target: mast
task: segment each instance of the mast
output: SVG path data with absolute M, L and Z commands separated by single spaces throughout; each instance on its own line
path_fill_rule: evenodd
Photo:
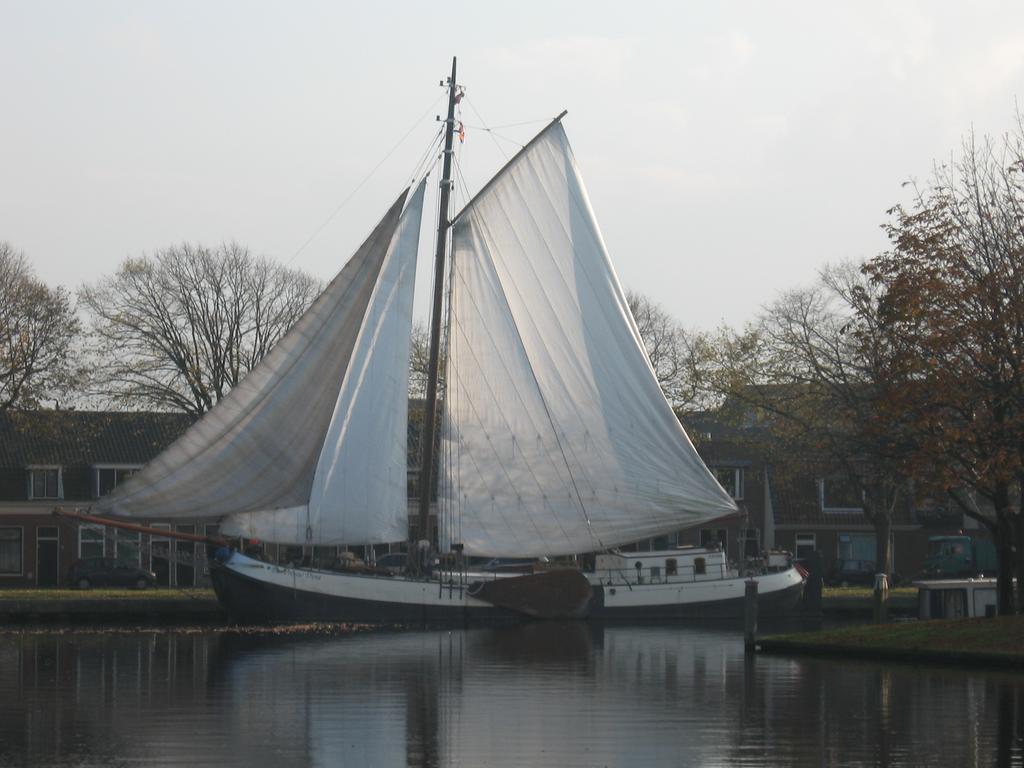
M 451 75 L 447 82 L 449 91 L 443 158 L 443 169 L 440 187 L 439 215 L 437 233 L 437 247 L 435 257 L 434 289 L 431 320 L 427 390 L 423 426 L 420 439 L 421 457 L 419 478 L 420 488 L 418 523 L 418 534 L 420 539 L 430 539 L 429 524 L 429 510 L 433 484 L 434 445 L 437 416 L 437 398 L 443 294 L 448 230 L 451 224 L 449 220 L 449 203 L 451 187 L 451 167 L 453 151 L 454 119 L 456 100 L 456 58 L 453 57 Z M 418 570 L 418 558 L 410 556 L 410 560 Z

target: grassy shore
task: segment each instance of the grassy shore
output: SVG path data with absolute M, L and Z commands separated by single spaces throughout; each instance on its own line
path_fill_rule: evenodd
M 763 651 L 807 653 L 925 662 L 946 662 L 1003 665 L 1024 667 L 1024 616 L 1006 616 L 990 618 L 918 621 L 836 628 L 816 632 L 765 637 L 758 643 Z
M 873 599 L 873 590 L 869 587 L 825 587 L 822 596 L 822 612 L 827 615 L 855 617 L 870 617 L 872 613 Z M 889 590 L 888 611 L 893 615 L 913 616 L 917 614 L 917 589 L 913 587 L 901 587 Z
M 198 588 L 165 588 L 145 589 L 99 588 L 86 590 L 65 588 L 42 588 L 38 589 L 22 588 L 0 589 L 0 600 L 107 600 L 142 599 L 146 600 L 159 599 L 187 599 L 214 600 L 215 596 L 212 589 Z

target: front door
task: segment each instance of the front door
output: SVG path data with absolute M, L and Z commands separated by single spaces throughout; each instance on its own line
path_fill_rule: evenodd
M 36 539 L 37 546 L 36 561 L 36 575 L 37 585 L 41 587 L 53 587 L 58 586 L 60 581 L 59 550 L 59 528 L 55 526 L 41 526 L 37 528 Z

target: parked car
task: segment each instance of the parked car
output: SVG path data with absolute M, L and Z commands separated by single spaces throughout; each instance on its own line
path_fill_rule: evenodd
M 147 571 L 136 566 L 119 562 L 113 558 L 99 557 L 76 560 L 68 571 L 67 583 L 84 590 L 94 586 L 106 586 L 129 587 L 143 589 L 155 586 L 157 577 L 153 572 Z
M 832 586 L 843 586 L 858 585 L 873 586 L 875 578 L 875 561 L 869 560 L 837 559 L 825 576 L 825 583 Z

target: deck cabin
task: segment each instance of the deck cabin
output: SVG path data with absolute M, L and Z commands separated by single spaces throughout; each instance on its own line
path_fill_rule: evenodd
M 994 616 L 997 610 L 997 587 L 995 578 L 969 578 L 965 579 L 930 580 L 913 582 L 913 586 L 918 588 L 919 619 L 946 619 Z
M 724 552 L 718 549 L 699 547 L 683 547 L 669 550 L 625 553 L 621 552 L 602 553 L 595 556 L 595 566 L 592 574 L 587 574 L 593 582 L 607 585 L 664 583 L 710 581 L 736 577 L 736 572 L 729 568 Z

